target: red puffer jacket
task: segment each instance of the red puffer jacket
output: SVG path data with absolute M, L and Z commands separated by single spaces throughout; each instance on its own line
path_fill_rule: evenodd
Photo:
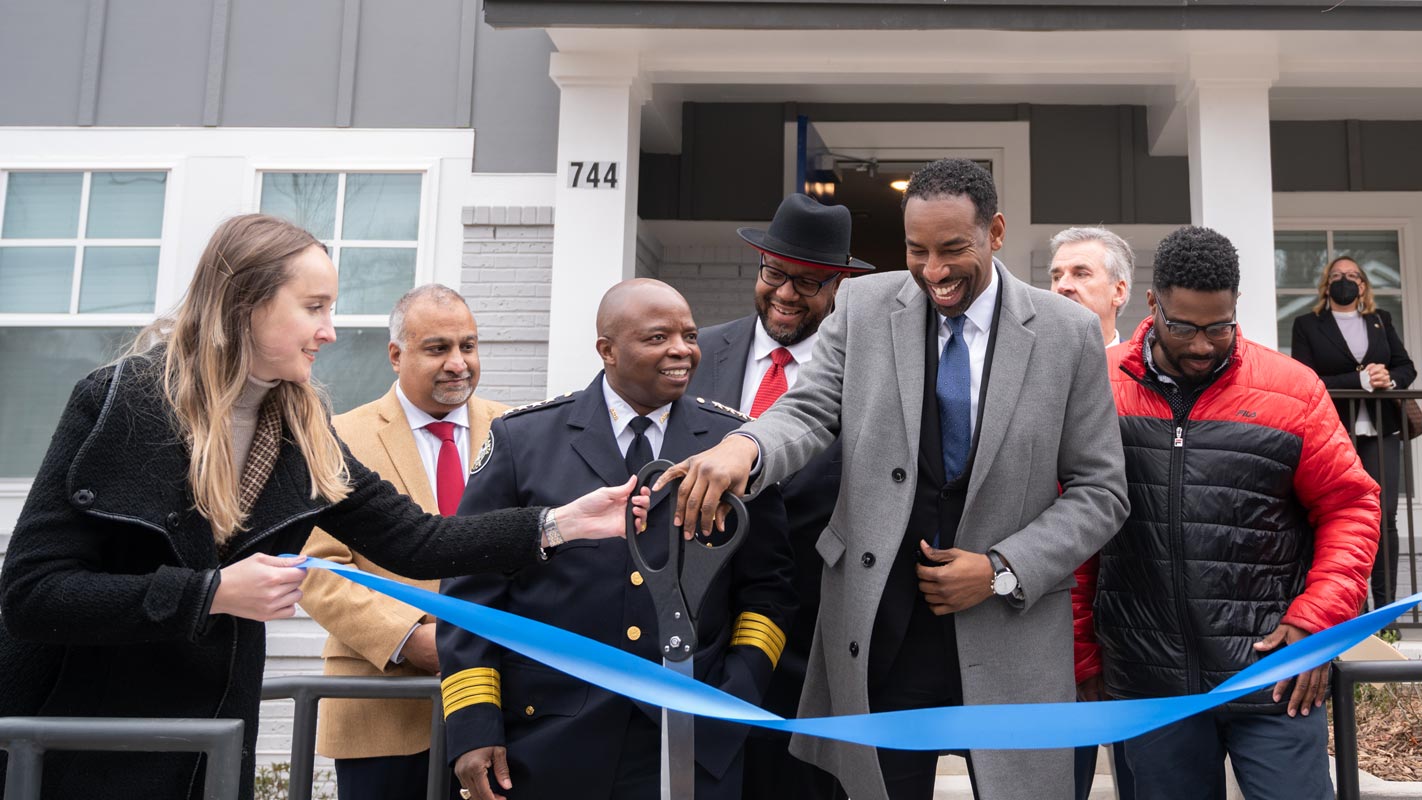
M 1352 618 L 1364 600 L 1378 535 L 1378 486 L 1364 471 L 1322 383 L 1312 371 L 1283 355 L 1238 336 L 1230 362 L 1180 419 L 1148 375 L 1142 351 L 1153 322 L 1147 318 L 1130 341 L 1107 351 L 1112 387 L 1120 418 L 1131 502 L 1128 522 L 1097 558 L 1081 567 L 1074 593 L 1077 679 L 1083 680 L 1102 670 L 1096 641 L 1106 648 L 1105 674 L 1108 691 L 1119 697 L 1165 696 L 1207 691 L 1258 658 L 1251 645 L 1282 622 L 1313 632 Z

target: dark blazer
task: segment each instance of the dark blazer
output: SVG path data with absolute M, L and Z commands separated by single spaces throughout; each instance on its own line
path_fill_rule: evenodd
M 440 670 L 445 677 L 448 752 L 451 762 L 472 749 L 506 744 L 515 789 L 499 792 L 514 800 L 533 798 L 609 798 L 630 714 L 644 713 L 659 723 L 660 713 L 509 652 L 456 627 L 438 623 Z M 512 410 L 491 424 L 489 457 L 472 475 L 458 513 L 471 514 L 500 507 L 558 505 L 596 488 L 625 482 L 629 474 L 611 430 L 600 374 L 586 390 L 534 406 Z M 657 622 L 649 593 L 621 539 L 564 543 L 547 562 L 508 577 L 474 576 L 445 580 L 442 592 L 545 622 L 659 662 Z M 744 615 L 754 613 L 782 632 L 794 613 L 791 552 L 785 534 L 784 509 L 778 492 L 769 492 L 749 503 L 751 533 L 709 593 L 697 624 L 700 650 L 695 657 L 696 678 L 758 704 L 774 669 L 769 654 L 758 646 L 729 644 Z M 738 798 L 741 786 L 740 755 L 747 727 L 698 719 L 696 724 L 697 798 Z M 712 447 L 744 420 L 686 395 L 673 405 L 659 457 L 676 462 Z M 476 688 L 488 679 L 501 683 L 500 700 L 459 704 L 454 687 Z M 650 563 L 665 563 L 666 540 L 658 534 L 640 539 Z M 652 531 L 660 532 L 673 503 L 664 499 L 653 509 Z
M 353 491 L 337 505 L 311 498 L 305 461 L 293 440 L 284 437 L 275 467 L 246 524 L 220 555 L 208 522 L 195 512 L 187 481 L 189 454 L 172 429 L 151 358 L 136 357 L 97 371 L 77 384 L 15 527 L 0 583 L 0 715 L 239 718 L 246 722 L 241 797 L 251 798 L 265 642 L 263 623 L 207 612 L 219 569 L 256 553 L 297 553 L 315 523 L 391 570 L 416 577 L 517 568 L 536 560 L 537 510 L 516 510 L 478 519 L 446 520 L 428 515 L 346 453 Z M 203 773 L 195 754 L 56 752 L 45 757 L 44 798 L 74 798 L 93 794 L 97 786 L 108 799 L 200 798 Z
M 789 526 L 789 536 L 795 559 L 795 588 L 800 606 L 788 632 L 786 649 L 765 696 L 765 708 L 788 718 L 796 715 L 819 608 L 822 560 L 814 545 L 826 528 L 838 498 L 842 461 L 841 443 L 838 439 L 827 449 L 792 476 L 780 482 Z M 703 355 L 687 393 L 738 408 L 743 394 L 745 373 L 759 319 L 754 315 L 702 329 L 697 340 Z
M 1365 317 L 1368 339 L 1368 348 L 1361 362 L 1354 358 L 1330 309 L 1326 308 L 1317 314 L 1308 311 L 1294 319 L 1292 334 L 1292 356 L 1313 369 L 1329 389 L 1363 389 L 1357 370 L 1361 364 L 1378 363 L 1386 366 L 1398 389 L 1408 388 L 1416 378 L 1416 370 L 1393 325 L 1389 313 L 1381 309 Z M 1401 429 L 1400 412 L 1397 402 L 1382 402 L 1383 424 L 1377 427 L 1387 435 L 1397 435 Z M 1357 415 L 1358 401 L 1335 400 L 1337 412 L 1351 434 Z M 1376 408 L 1379 404 L 1368 402 L 1368 408 Z

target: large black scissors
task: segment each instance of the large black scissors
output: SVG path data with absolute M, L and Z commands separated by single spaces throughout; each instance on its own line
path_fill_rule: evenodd
M 748 517 L 743 501 L 728 491 L 721 499 L 730 506 L 736 523 L 734 533 L 716 545 L 698 539 L 686 540 L 681 527 L 673 524 L 668 515 L 665 533 L 667 540 L 667 560 L 661 568 L 653 568 L 642 553 L 638 537 L 656 535 L 652 529 L 638 535 L 633 508 L 629 503 L 626 516 L 628 545 L 631 556 L 651 595 L 658 622 L 657 644 L 663 654 L 663 666 L 694 679 L 694 656 L 698 649 L 696 623 L 712 584 L 744 541 L 749 531 Z M 663 709 L 661 723 L 661 797 L 665 800 L 689 800 L 694 797 L 695 773 L 694 746 L 694 715 Z M 638 471 L 634 497 L 674 465 L 669 460 L 654 460 Z M 674 479 L 658 495 L 676 494 L 682 479 Z

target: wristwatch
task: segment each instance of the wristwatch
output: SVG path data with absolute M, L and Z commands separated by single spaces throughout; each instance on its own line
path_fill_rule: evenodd
M 556 509 L 551 507 L 544 510 L 539 520 L 539 544 L 538 548 L 540 558 L 545 561 L 549 558 L 550 551 L 565 541 L 558 527 L 556 517 Z
M 987 553 L 993 571 L 993 575 L 991 587 L 994 594 L 1003 597 L 1012 596 L 1020 599 L 1022 595 L 1017 577 L 994 550 Z

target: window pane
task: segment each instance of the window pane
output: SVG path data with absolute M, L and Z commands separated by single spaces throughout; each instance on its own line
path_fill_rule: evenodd
M 1374 300 L 1377 307 L 1388 312 L 1400 340 L 1406 341 L 1404 330 L 1405 329 L 1402 304 L 1402 296 L 1393 294 L 1374 294 Z
M 0 247 L 0 312 L 17 313 L 68 312 L 74 267 L 74 247 Z
M 334 238 L 336 201 L 337 173 L 263 173 L 260 211 L 286 219 L 306 229 L 319 239 L 328 240 Z
M 78 172 L 68 173 L 12 172 L 8 177 L 2 235 L 6 238 L 72 238 L 77 236 L 83 174 Z
M 82 313 L 150 313 L 154 311 L 159 252 L 159 247 L 89 247 L 85 249 L 78 310 Z
M 1326 233 L 1321 231 L 1277 231 L 1275 235 L 1275 253 L 1276 287 L 1280 289 L 1292 288 L 1315 289 L 1327 261 L 1327 244 Z
M 362 240 L 416 240 L 418 233 L 421 174 L 347 174 L 342 238 Z
M 1398 236 L 1396 231 L 1335 231 L 1333 236 L 1335 256 L 1347 256 L 1354 259 L 1364 270 L 1373 288 L 1401 288 L 1401 278 Z
M 331 398 L 335 413 L 341 413 L 376 399 L 389 390 L 395 379 L 388 357 L 389 332 L 386 327 L 374 328 L 343 328 L 337 330 L 337 341 L 321 348 L 313 369 L 313 377 L 325 386 Z
M 415 248 L 342 248 L 340 254 L 338 296 L 336 310 L 338 314 L 388 314 L 396 301 L 414 286 Z
M 87 229 L 87 236 L 95 238 L 161 238 L 166 172 L 96 172 L 92 174 Z
M 1285 354 L 1291 354 L 1291 336 L 1294 319 L 1303 314 L 1310 313 L 1313 305 L 1317 299 L 1317 294 L 1282 294 L 1277 295 L 1277 323 L 1278 349 Z
M 121 328 L 0 328 L 0 385 L 6 388 L 0 395 L 0 454 L 0 478 L 34 477 L 75 383 L 95 368 L 109 361 L 126 346 L 135 331 Z

